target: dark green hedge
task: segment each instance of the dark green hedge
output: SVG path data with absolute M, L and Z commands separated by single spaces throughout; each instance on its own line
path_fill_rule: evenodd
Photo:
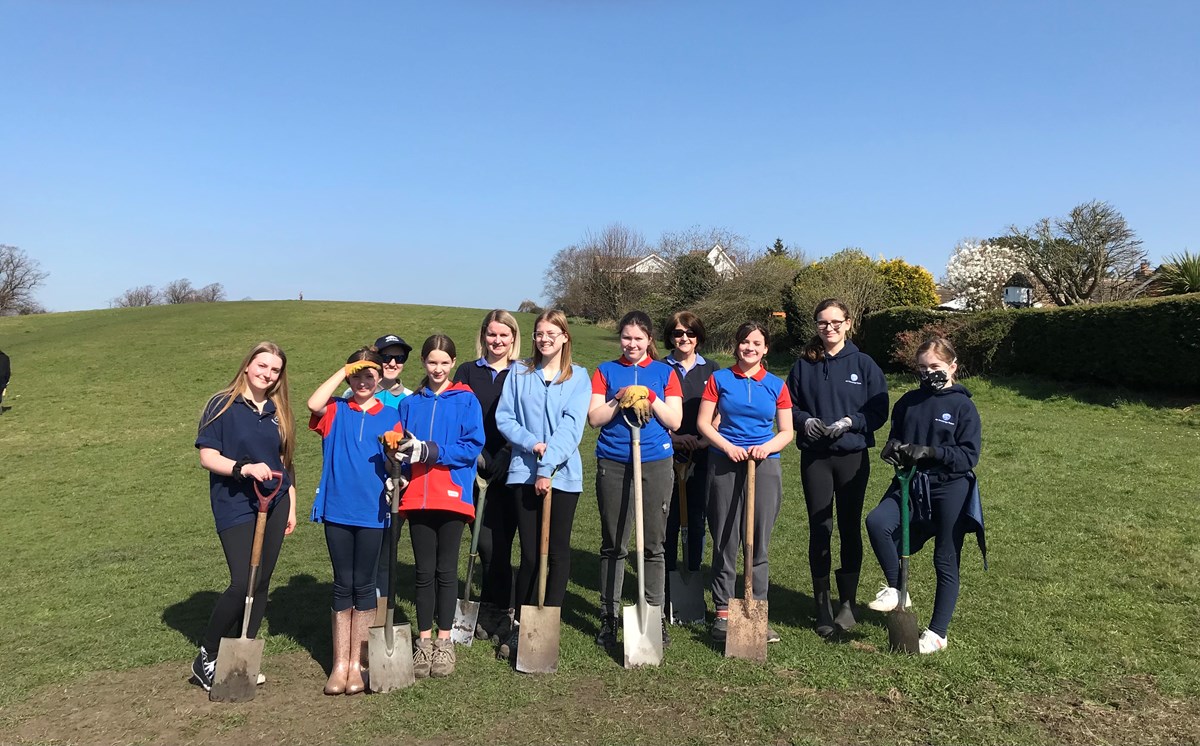
M 1200 294 L 1060 308 L 989 311 L 973 314 L 944 314 L 916 309 L 893 309 L 866 316 L 857 343 L 881 365 L 894 369 L 901 367 L 897 359 L 931 333 L 945 333 L 957 347 L 961 362 L 971 374 L 1028 374 L 1054 378 L 1145 388 L 1200 391 Z

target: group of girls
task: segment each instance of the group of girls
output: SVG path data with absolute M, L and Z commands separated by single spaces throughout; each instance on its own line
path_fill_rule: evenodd
M 598 366 L 591 376 L 572 360 L 570 329 L 562 311 L 545 311 L 535 321 L 532 356 L 521 360 L 519 326 L 508 311 L 491 311 L 481 324 L 475 359 L 457 366 L 455 343 L 443 334 L 430 336 L 419 351 L 425 375 L 413 393 L 397 380 L 412 347 L 393 334 L 355 352 L 309 397 L 310 429 L 322 436 L 324 464 L 310 519 L 323 523 L 333 571 L 333 661 L 324 692 L 353 694 L 365 688 L 367 629 L 375 620 L 389 574 L 380 561 L 389 512 L 390 463 L 401 464 L 399 519 L 409 522 L 415 569 L 418 637 L 413 647 L 416 676 L 450 676 L 457 662 L 450 634 L 456 609 L 458 553 L 466 525 L 479 520 L 483 608 L 476 636 L 497 641 L 499 657 L 515 657 L 522 604 L 536 603 L 534 592 L 544 497 L 550 495 L 549 548 L 545 606 L 562 606 L 570 572 L 570 533 L 584 480 L 579 448 L 585 422 L 598 430 L 595 491 L 601 527 L 598 646 L 616 648 L 627 549 L 633 522 L 633 427 L 640 429 L 646 603 L 666 607 L 666 572 L 676 564 L 680 513 L 672 460 L 688 461 L 689 570 L 699 570 L 707 524 L 712 541 L 713 639 L 724 639 L 742 539 L 748 460 L 756 461 L 752 586 L 755 599 L 767 598 L 769 544 L 783 498 L 780 452 L 795 439 L 801 451 L 801 475 L 809 523 L 809 562 L 816 606 L 815 630 L 824 637 L 855 626 L 862 546 L 860 529 L 875 432 L 887 421 L 888 391 L 880 368 L 848 338 L 853 322 L 847 306 L 832 298 L 816 306 L 813 336 L 785 382 L 764 367 L 772 339 L 764 325 L 747 321 L 734 334 L 734 365 L 722 370 L 699 354 L 706 332 L 697 315 L 679 311 L 667 322 L 662 339 L 671 353 L 660 360 L 650 316 L 634 310 L 619 321 L 620 356 Z M 286 355 L 266 341 L 252 349 L 227 387 L 210 398 L 195 442 L 210 477 L 210 501 L 232 581 L 216 604 L 192 671 L 196 682 L 210 687 L 220 639 L 240 625 L 255 504 L 253 484 L 284 480 L 271 506 L 248 634 L 254 635 L 261 623 L 269 582 L 284 535 L 294 530 L 296 510 Z M 934 538 L 937 587 L 933 619 L 921 639 L 921 653 L 943 650 L 958 590 L 958 565 L 979 448 L 979 417 L 965 388 L 955 382 L 956 360 L 951 344 L 941 338 L 921 346 L 915 363 L 923 386 L 898 400 L 883 458 L 892 464 L 921 470 L 929 506 L 925 538 Z M 865 523 L 886 581 L 870 608 L 887 611 L 898 605 L 899 491 L 896 479 Z M 830 596 L 831 538 L 836 515 L 840 543 L 836 609 Z M 490 485 L 484 515 L 476 515 L 477 474 Z M 510 558 L 514 537 L 520 536 L 520 563 L 514 574 Z

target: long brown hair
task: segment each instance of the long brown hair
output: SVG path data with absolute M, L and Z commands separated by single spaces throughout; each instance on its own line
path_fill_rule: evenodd
M 567 318 L 564 312 L 558 309 L 548 309 L 537 316 L 534 323 L 534 332 L 536 336 L 537 325 L 543 322 L 551 324 L 559 328 L 567 337 L 561 349 L 559 359 L 560 369 L 553 383 L 560 384 L 570 379 L 572 375 L 571 337 L 569 331 Z M 535 341 L 532 356 L 524 363 L 528 373 L 536 370 L 542 363 L 544 358 Z
M 653 323 L 648 314 L 642 311 L 635 310 L 629 312 L 622 317 L 617 326 L 618 338 L 626 326 L 634 326 L 642 330 L 648 338 L 647 355 L 653 360 L 659 360 L 660 357 L 656 346 Z
M 248 381 L 246 370 L 254 359 L 261 353 L 269 353 L 279 357 L 282 363 L 277 380 L 267 392 L 268 399 L 274 404 L 281 445 L 280 452 L 282 463 L 292 477 L 292 482 L 295 483 L 293 418 L 290 403 L 287 369 L 287 357 L 283 350 L 273 342 L 263 341 L 254 346 L 243 359 L 234 377 L 226 387 L 212 396 L 203 410 L 208 411 L 215 401 L 221 400 L 221 407 L 206 421 L 202 421 L 198 430 L 202 430 L 222 415 L 230 408 L 237 397 L 248 391 Z
M 422 363 L 432 351 L 442 351 L 447 353 L 453 361 L 457 358 L 455 342 L 448 336 L 443 334 L 434 334 L 427 338 L 422 346 L 421 354 Z M 422 378 L 418 385 L 417 391 L 423 388 L 428 388 L 432 391 L 427 373 Z
M 802 350 L 802 356 L 810 362 L 815 362 L 825 359 L 825 353 L 824 344 L 819 335 L 815 335 L 808 341 Z M 834 307 L 842 311 L 846 321 L 852 323 L 851 313 L 845 303 L 835 298 L 828 298 L 819 302 L 813 311 L 813 318 L 815 322 L 820 313 L 829 308 Z

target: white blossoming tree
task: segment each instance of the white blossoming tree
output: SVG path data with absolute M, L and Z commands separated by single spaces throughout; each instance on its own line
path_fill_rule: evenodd
M 947 264 L 946 275 L 943 284 L 964 301 L 968 310 L 974 311 L 1001 307 L 1003 302 L 1003 288 L 1012 274 L 1026 270 L 1021 254 L 1008 247 L 989 242 L 983 242 L 972 239 L 965 239 L 959 242 Z

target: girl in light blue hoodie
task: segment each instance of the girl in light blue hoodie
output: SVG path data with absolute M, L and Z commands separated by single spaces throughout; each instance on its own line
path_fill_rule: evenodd
M 583 473 L 579 447 L 587 417 L 591 391 L 586 369 L 571 362 L 571 344 L 566 315 L 560 310 L 547 310 L 536 318 L 533 357 L 512 369 L 503 386 L 496 412 L 496 423 L 502 435 L 511 443 L 512 453 L 507 480 L 515 500 L 522 556 L 516 579 L 516 619 L 509 637 L 500 644 L 498 658 L 515 657 L 521 605 L 538 603 L 534 594 L 539 552 L 543 499 L 550 492 L 549 546 L 545 606 L 560 607 L 565 596 L 570 566 L 570 532 L 582 487 Z

